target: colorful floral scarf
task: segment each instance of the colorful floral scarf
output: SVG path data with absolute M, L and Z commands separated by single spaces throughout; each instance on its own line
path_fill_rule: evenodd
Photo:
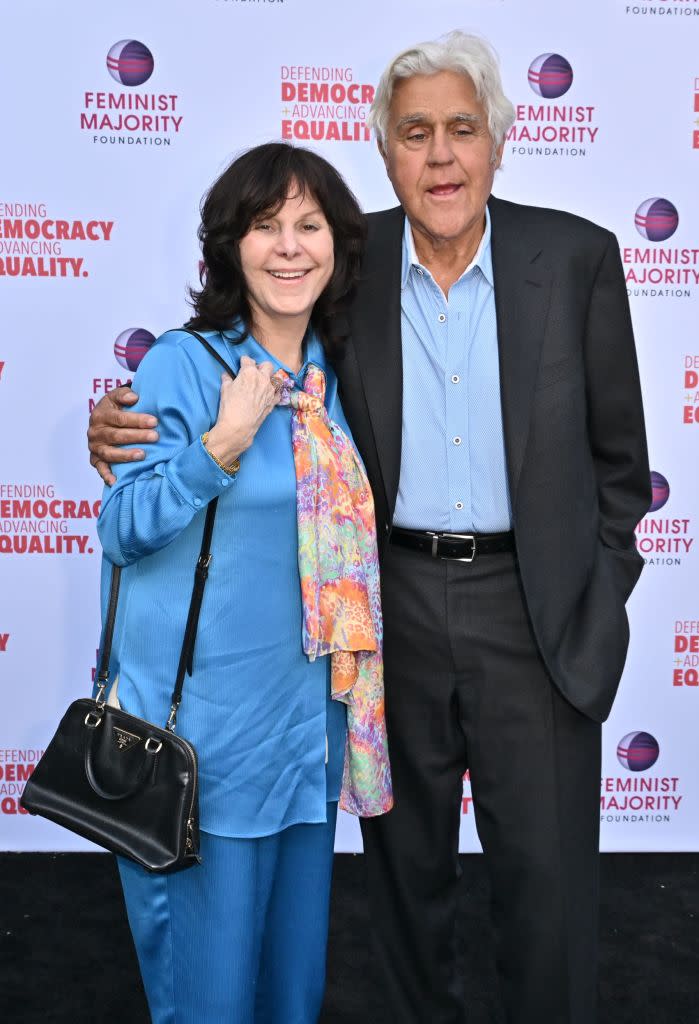
M 293 389 L 293 381 L 278 371 L 275 376 L 283 380 L 279 404 L 292 407 L 292 440 L 297 481 L 297 507 L 300 573 L 303 605 L 303 650 L 310 659 L 329 654 L 331 658 L 331 698 L 346 702 L 348 730 L 340 808 L 365 818 L 388 812 L 393 802 L 385 723 L 382 648 L 383 635 L 373 498 L 363 466 L 353 444 L 341 428 L 329 418 L 324 403 L 326 382 L 323 370 L 311 363 L 306 372 L 303 391 Z

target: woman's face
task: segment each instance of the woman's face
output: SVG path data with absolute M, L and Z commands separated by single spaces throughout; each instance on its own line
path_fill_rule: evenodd
M 285 202 L 276 214 L 256 220 L 240 242 L 240 256 L 254 321 L 260 326 L 292 318 L 297 318 L 304 331 L 316 301 L 330 280 L 334 265 L 334 252 L 332 232 L 319 204 L 309 192 L 303 195 L 293 185 Z

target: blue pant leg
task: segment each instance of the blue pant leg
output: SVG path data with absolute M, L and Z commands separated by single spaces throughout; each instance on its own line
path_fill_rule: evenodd
M 170 875 L 151 875 L 130 861 L 118 861 L 126 904 L 153 1024 L 253 1024 L 254 1000 L 267 895 L 259 891 L 260 858 L 265 859 L 266 840 L 225 838 L 201 833 L 202 865 Z
M 324 995 L 330 895 L 337 803 L 327 803 L 327 824 L 295 825 L 280 833 L 272 892 L 265 922 L 255 1010 L 255 1024 L 317 1024 Z

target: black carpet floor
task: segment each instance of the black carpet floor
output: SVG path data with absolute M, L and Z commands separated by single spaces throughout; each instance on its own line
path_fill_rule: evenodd
M 0 854 L 0 1024 L 112 1024 L 148 1024 L 148 1017 L 114 864 L 107 855 Z M 699 855 L 607 855 L 602 858 L 603 884 L 600 1024 L 699 1024 Z M 363 889 L 363 864 L 360 856 L 338 855 L 336 860 L 326 1002 L 321 1024 L 390 1024 L 374 1003 L 367 933 L 368 910 Z M 487 915 L 487 886 L 481 857 L 464 855 L 463 902 L 461 940 L 468 1004 L 463 1024 L 495 1024 L 499 1021 Z

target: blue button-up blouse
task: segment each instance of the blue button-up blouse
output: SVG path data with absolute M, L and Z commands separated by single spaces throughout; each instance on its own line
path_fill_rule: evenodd
M 135 409 L 157 415 L 160 440 L 145 447 L 145 461 L 115 466 L 116 483 L 105 491 L 97 529 L 104 549 L 102 590 L 104 615 L 111 562 L 124 566 L 112 658 L 112 672 L 119 674 L 118 697 L 123 709 L 162 725 L 167 718 L 202 533 L 207 502 L 219 496 L 212 546 L 212 560 L 199 623 L 192 677 L 186 677 L 177 731 L 197 748 L 200 770 L 200 813 L 202 830 L 225 836 L 252 837 L 273 834 L 293 824 L 325 822 L 327 801 L 339 799 L 346 730 L 345 706 L 329 699 L 329 658 L 309 662 L 302 650 L 302 609 L 297 553 L 296 480 L 291 443 L 290 408 L 275 407 L 260 428 L 235 477 L 225 474 L 206 452 L 199 437 L 216 422 L 222 368 L 195 338 L 179 330 L 162 335 L 140 364 L 132 385 L 140 397 Z M 203 333 L 236 372 L 242 355 L 282 365 L 252 337 L 239 342 L 236 334 Z M 350 434 L 337 396 L 337 382 L 317 338 L 311 337 L 305 348 L 306 361 L 296 378 L 301 386 L 309 361 L 323 368 L 327 376 L 326 405 L 330 416 Z

